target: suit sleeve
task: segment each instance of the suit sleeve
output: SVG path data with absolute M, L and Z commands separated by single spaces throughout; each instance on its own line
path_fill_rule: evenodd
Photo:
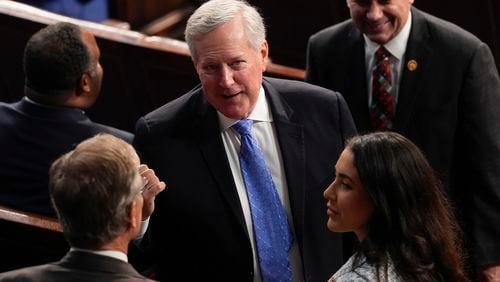
M 319 79 L 317 75 L 318 70 L 316 69 L 320 66 L 316 63 L 316 57 L 317 55 L 314 47 L 315 45 L 315 41 L 314 36 L 310 36 L 307 47 L 306 64 L 305 81 L 314 84 L 318 85 L 318 79 Z
M 149 165 L 149 161 L 147 154 L 147 150 L 148 146 L 144 144 L 147 143 L 147 139 L 149 139 L 150 129 L 147 122 L 145 117 L 142 117 L 136 122 L 135 131 L 133 142 L 133 146 L 137 152 L 141 160 L 141 163 L 145 163 Z
M 149 128 L 146 120 L 145 117 L 140 117 L 136 123 L 135 127 L 135 131 L 133 144 L 134 144 L 135 146 L 136 142 L 140 142 L 141 139 L 142 141 L 142 137 L 143 137 L 149 133 Z
M 344 141 L 353 136 L 357 134 L 357 130 L 351 113 L 347 105 L 347 104 L 342 95 L 338 94 L 339 100 L 339 104 L 338 102 L 339 107 L 338 112 L 342 130 L 342 134 Z
M 463 155 L 461 166 L 466 168 L 462 171 L 469 174 L 468 178 L 472 180 L 460 185 L 469 185 L 464 190 L 471 197 L 465 197 L 464 203 L 467 208 L 465 216 L 469 219 L 469 226 L 473 241 L 474 261 L 479 265 L 500 263 L 500 79 L 490 50 L 486 44 L 481 43 L 472 58 L 466 75 L 460 97 L 459 112 L 459 126 L 457 134 L 458 142 L 463 144 L 457 148 L 456 155 Z

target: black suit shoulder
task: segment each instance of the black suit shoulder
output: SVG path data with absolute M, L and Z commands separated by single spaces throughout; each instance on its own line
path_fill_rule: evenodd
M 125 141 L 131 144 L 133 140 L 134 135 L 132 133 L 116 128 L 106 125 L 98 123 L 92 122 L 92 126 L 96 132 L 96 134 L 103 133 L 114 135 L 114 136 L 124 140 Z
M 412 8 L 412 14 L 417 20 L 421 17 L 425 19 L 428 23 L 429 30 L 433 35 L 445 38 L 452 39 L 456 39 L 463 43 L 477 43 L 481 42 L 476 36 L 455 24 L 451 22 L 441 19 L 430 14 L 419 10 L 415 8 Z M 452 45 L 456 45 L 457 42 L 448 42 Z
M 307 63 L 305 80 L 314 84 L 323 86 L 330 89 L 341 90 L 337 84 L 332 79 L 336 79 L 340 76 L 337 72 L 341 70 L 343 66 L 347 66 L 356 65 L 358 59 L 363 58 L 363 36 L 355 26 L 351 19 L 345 21 L 319 31 L 310 37 L 307 46 Z M 347 73 L 340 73 L 341 77 Z M 342 78 L 341 81 L 347 81 Z
M 315 85 L 306 82 L 264 77 L 263 85 L 274 108 L 273 114 L 276 117 L 280 116 L 279 110 L 286 110 L 290 121 L 301 125 L 305 131 L 311 132 L 311 136 L 317 136 L 316 132 L 319 124 L 322 126 L 324 131 L 329 128 L 333 135 L 337 135 L 343 138 L 351 136 L 355 133 L 355 127 L 353 126 L 352 117 L 346 102 L 340 93 Z M 275 99 L 277 94 L 280 99 Z
M 351 19 L 349 19 L 342 22 L 326 28 L 317 32 L 310 37 L 308 48 L 313 49 L 308 52 L 315 52 L 317 58 L 321 58 L 321 56 L 335 57 L 335 54 L 343 54 L 344 50 L 350 49 L 355 42 L 362 39 L 362 35 L 356 27 Z
M 128 263 L 114 258 L 101 255 L 77 251 L 71 251 L 64 256 L 60 261 L 42 265 L 23 268 L 3 273 L 0 274 L 0 282 L 13 282 L 17 281 L 21 282 L 42 281 L 71 281 L 76 282 L 97 281 L 124 282 L 150 282 L 153 281 L 141 275 Z
M 194 115 L 203 114 L 199 111 L 208 106 L 202 94 L 201 86 L 199 85 L 177 99 L 176 99 L 156 109 L 139 119 L 136 125 L 136 135 L 139 137 L 147 132 L 153 136 L 159 135 L 178 127 L 181 125 L 185 127 L 187 122 L 191 122 Z
M 299 96 L 305 100 L 314 100 L 319 98 L 328 99 L 339 99 L 338 93 L 328 89 L 302 81 L 283 79 L 267 77 L 264 77 L 264 85 L 266 85 L 265 82 L 267 82 L 279 92 L 284 98 L 288 98 L 291 96 Z M 305 92 L 309 95 L 304 95 Z
M 48 170 L 51 163 L 63 154 L 71 150 L 82 141 L 101 133 L 111 134 L 130 143 L 133 139 L 133 135 L 125 131 L 91 121 L 83 110 L 71 108 L 55 108 L 41 105 L 25 98 L 17 102 L 10 104 L 0 103 L 0 164 L 0 203 L 7 206 L 49 216 L 56 217 L 51 205 L 48 190 Z
M 434 47 L 439 47 L 447 52 L 459 52 L 463 54 L 467 53 L 470 54 L 474 53 L 480 46 L 486 44 L 471 33 L 452 23 L 436 17 L 425 12 L 421 11 L 416 8 L 412 8 L 413 23 L 412 32 L 417 32 L 418 34 L 414 37 L 419 38 L 420 34 L 424 34 L 422 38 L 424 40 Z M 424 37 L 427 33 L 428 38 Z
M 325 43 L 331 40 L 340 39 L 344 38 L 348 36 L 353 36 L 360 35 L 359 31 L 356 29 L 352 20 L 349 19 L 334 25 L 325 28 L 317 32 L 310 37 L 310 41 L 316 42 L 319 44 Z
M 473 34 L 454 24 L 412 7 L 412 13 L 414 24 L 418 26 L 418 32 L 422 32 L 422 28 L 429 34 L 431 39 L 441 44 L 445 44 L 447 48 L 454 49 L 459 48 L 463 50 L 474 50 L 479 45 L 484 43 Z M 315 51 L 323 51 L 332 54 L 336 54 L 337 50 L 350 48 L 353 41 L 362 40 L 362 35 L 356 27 L 351 19 L 349 19 L 321 30 L 311 36 L 309 40 L 309 44 L 315 47 Z M 416 29 L 413 26 L 412 31 Z
M 300 81 L 264 77 L 264 87 L 266 87 L 266 82 L 279 93 L 281 99 L 291 107 L 294 112 L 304 112 L 304 114 L 310 114 L 310 110 L 314 109 L 317 114 L 318 112 L 325 113 L 335 113 L 332 109 L 343 107 L 345 103 L 344 99 L 340 93 L 331 90 L 323 87 Z

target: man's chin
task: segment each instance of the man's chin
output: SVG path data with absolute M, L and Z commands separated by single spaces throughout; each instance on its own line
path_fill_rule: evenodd
M 386 35 L 386 33 L 373 33 L 371 34 L 367 34 L 367 36 L 371 41 L 379 44 L 382 45 L 386 44 L 390 39 L 390 36 Z
M 240 119 L 246 118 L 249 115 L 240 111 L 225 111 L 221 113 L 228 118 L 239 120 Z

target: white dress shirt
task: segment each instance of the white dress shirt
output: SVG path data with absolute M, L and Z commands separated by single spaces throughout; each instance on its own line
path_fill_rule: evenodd
M 252 128 L 252 134 L 263 152 L 266 164 L 270 172 L 281 201 L 287 215 L 290 227 L 294 230 L 289 198 L 288 188 L 281 153 L 271 112 L 265 96 L 265 92 L 262 86 L 254 109 L 247 118 L 254 121 Z M 223 142 L 237 190 L 250 238 L 254 262 L 254 282 L 261 282 L 260 272 L 253 229 L 251 212 L 248 200 L 246 189 L 241 172 L 239 160 L 240 140 L 240 135 L 230 127 L 240 120 L 231 119 L 218 112 L 219 121 Z M 293 277 L 293 281 L 302 281 L 303 279 L 301 259 L 294 231 L 293 230 L 294 241 L 290 250 L 289 256 Z
M 411 24 L 412 18 L 410 12 L 406 23 L 398 35 L 384 45 L 385 49 L 391 54 L 390 59 L 391 64 L 392 84 L 391 82 L 392 87 L 390 93 L 394 99 L 395 105 L 397 105 L 399 90 L 399 86 L 401 79 L 402 70 L 406 48 L 411 29 Z M 368 93 L 368 106 L 372 105 L 372 77 L 374 65 L 375 65 L 374 54 L 381 45 L 377 43 L 370 41 L 366 35 L 363 35 L 365 40 L 365 61 L 367 66 L 366 73 Z

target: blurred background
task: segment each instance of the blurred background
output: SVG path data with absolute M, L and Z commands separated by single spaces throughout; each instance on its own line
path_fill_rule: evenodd
M 20 2 L 32 5 L 57 13 L 72 17 L 94 21 L 115 23 L 147 34 L 182 39 L 185 20 L 196 7 L 206 1 L 200 0 L 25 0 Z M 266 20 L 272 60 L 277 63 L 300 68 L 305 68 L 305 57 L 307 40 L 310 35 L 323 28 L 347 19 L 349 15 L 345 0 L 288 0 L 284 1 L 274 0 L 249 0 L 250 3 L 260 8 L 262 14 Z M 471 32 L 489 45 L 493 52 L 498 68 L 500 55 L 500 1 L 494 0 L 458 1 L 454 0 L 416 0 L 414 6 L 429 13 L 454 23 Z

